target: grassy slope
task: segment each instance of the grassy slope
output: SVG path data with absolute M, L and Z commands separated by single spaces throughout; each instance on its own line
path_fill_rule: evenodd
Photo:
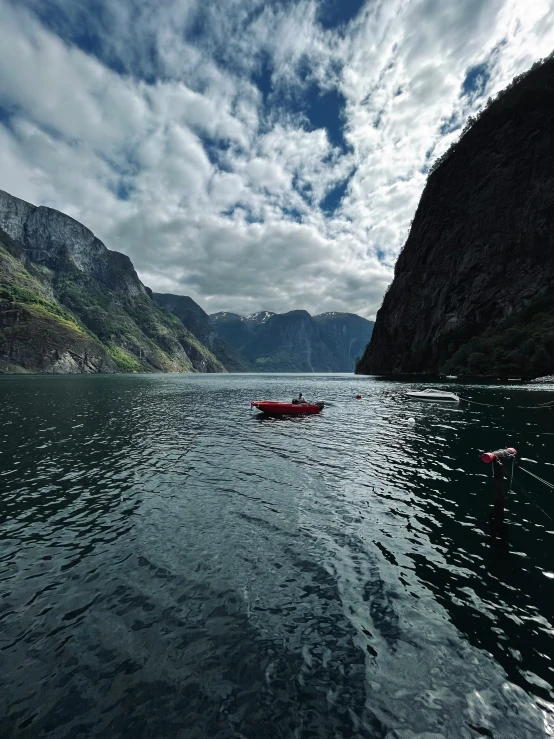
M 101 344 L 76 317 L 60 305 L 53 296 L 47 280 L 43 280 L 39 270 L 35 275 L 25 268 L 21 260 L 22 254 L 16 245 L 0 233 L 0 367 L 7 371 L 29 371 L 40 369 L 41 357 L 68 352 L 77 356 L 94 355 L 107 371 L 114 368 Z
M 199 305 L 188 296 L 154 293 L 154 302 L 180 320 L 186 329 L 211 351 L 229 372 L 245 372 L 252 371 L 252 367 L 241 356 L 234 348 L 229 345 L 219 336 L 208 315 Z

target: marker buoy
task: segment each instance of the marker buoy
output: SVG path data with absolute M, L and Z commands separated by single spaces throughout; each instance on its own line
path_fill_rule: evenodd
M 415 423 L 415 418 L 411 417 L 407 419 L 407 423 L 410 425 L 416 424 Z
M 361 394 L 357 394 L 356 397 L 356 399 L 361 399 L 362 395 L 361 397 Z
M 516 455 L 517 453 L 516 449 L 512 448 L 505 448 L 507 449 L 502 449 L 491 452 L 485 452 L 481 457 L 482 461 L 486 463 L 491 463 L 495 460 L 500 460 L 507 457 L 511 457 Z

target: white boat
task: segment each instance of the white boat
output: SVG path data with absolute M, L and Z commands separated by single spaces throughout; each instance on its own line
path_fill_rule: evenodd
M 457 379 L 457 376 L 451 375 L 446 375 L 446 379 Z
M 460 398 L 453 393 L 440 390 L 433 388 L 428 388 L 421 391 L 415 391 L 407 392 L 406 395 L 411 398 L 422 400 L 439 401 L 459 402 Z

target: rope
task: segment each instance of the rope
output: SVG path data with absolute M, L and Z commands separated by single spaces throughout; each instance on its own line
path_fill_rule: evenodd
M 512 463 L 508 493 L 512 490 L 512 485 L 516 485 L 536 508 L 541 512 L 554 524 L 554 519 L 538 504 L 527 490 L 523 486 L 519 481 L 514 478 L 515 455 L 511 455 Z M 518 465 L 518 468 L 530 475 L 550 488 L 554 490 L 554 485 L 535 474 Z M 492 474 L 494 479 L 494 465 L 491 465 Z
M 488 407 L 512 408 L 525 409 L 533 409 L 554 406 L 554 401 L 550 401 L 546 403 L 531 406 L 511 405 L 506 406 L 506 405 L 491 404 L 479 402 L 465 398 L 459 396 L 460 400 L 470 404 L 478 405 Z
M 515 455 L 512 455 L 512 463 L 510 479 L 510 484 L 508 489 L 508 493 L 512 490 L 512 486 L 514 475 L 514 473 Z
M 554 524 L 554 519 L 540 506 L 536 503 L 532 496 L 526 490 L 516 479 L 514 482 L 535 507 L 540 511 Z
M 525 468 L 520 467 L 518 468 L 525 472 L 541 482 L 551 489 L 554 489 L 554 485 L 535 474 L 525 469 Z

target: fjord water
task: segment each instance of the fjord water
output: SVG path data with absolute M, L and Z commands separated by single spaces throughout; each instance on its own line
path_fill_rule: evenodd
M 554 482 L 552 411 L 410 402 L 402 395 L 409 385 L 343 375 L 160 375 L 154 376 L 5 377 L 0 380 L 0 593 L 1 735 L 12 737 L 247 737 L 505 738 L 552 737 L 554 496 L 536 480 L 516 470 L 519 487 L 507 499 L 507 541 L 491 541 L 486 520 L 492 498 L 491 468 L 478 459 L 484 450 L 513 444 L 527 460 L 521 465 Z M 329 402 L 321 415 L 294 419 L 264 419 L 249 411 L 250 399 L 289 399 L 300 390 L 308 397 Z M 547 387 L 443 386 L 482 403 L 531 405 L 553 399 Z

